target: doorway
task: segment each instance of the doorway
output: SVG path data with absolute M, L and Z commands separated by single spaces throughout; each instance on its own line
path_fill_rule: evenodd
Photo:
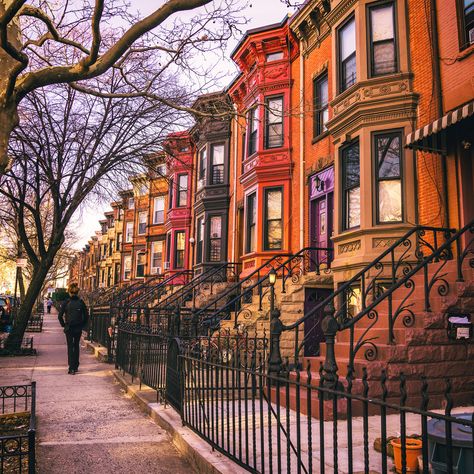
M 325 341 L 321 323 L 324 316 L 323 307 L 321 307 L 313 316 L 304 321 L 304 336 L 305 340 L 304 347 L 304 357 L 315 357 L 320 355 L 320 343 Z M 306 315 L 315 308 L 331 294 L 333 290 L 326 288 L 305 288 L 305 293 L 304 314 Z

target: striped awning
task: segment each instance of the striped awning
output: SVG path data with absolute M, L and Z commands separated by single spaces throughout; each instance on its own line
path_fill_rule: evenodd
M 409 148 L 438 152 L 445 152 L 444 148 L 440 145 L 443 140 L 440 140 L 441 137 L 437 136 L 441 131 L 474 114 L 474 100 L 465 105 L 449 112 L 442 117 L 423 127 L 407 135 L 405 146 Z

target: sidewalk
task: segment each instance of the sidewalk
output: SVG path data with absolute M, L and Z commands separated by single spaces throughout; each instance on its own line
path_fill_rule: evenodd
M 43 474 L 96 474 L 111 474 L 147 472 L 152 473 L 193 473 L 193 469 L 179 454 L 169 439 L 167 433 L 146 416 L 129 397 L 125 395 L 112 375 L 111 366 L 100 362 L 87 352 L 82 351 L 79 372 L 75 375 L 67 375 L 67 354 L 65 337 L 57 320 L 57 315 L 53 308 L 54 313 L 45 315 L 43 333 L 34 333 L 34 346 L 38 352 L 37 356 L 0 358 L 0 385 L 12 385 L 37 380 L 37 472 Z

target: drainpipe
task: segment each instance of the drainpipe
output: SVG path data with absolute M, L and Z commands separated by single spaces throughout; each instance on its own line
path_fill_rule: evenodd
M 437 106 L 437 116 L 441 118 L 443 114 L 442 95 L 441 78 L 439 58 L 440 58 L 439 49 L 439 43 L 436 6 L 436 0 L 430 0 L 430 18 L 432 29 L 432 35 L 433 55 L 432 60 L 433 66 L 434 84 Z M 449 215 L 448 189 L 447 170 L 447 154 L 442 152 L 442 185 L 444 189 L 443 198 L 445 210 L 444 216 L 445 222 L 445 227 L 449 227 L 450 220 Z M 443 133 L 442 131 L 438 133 Z
M 299 92 L 300 106 L 300 128 L 299 135 L 300 163 L 300 181 L 299 185 L 300 191 L 300 232 L 299 247 L 301 250 L 304 246 L 304 214 L 305 204 L 304 200 L 305 194 L 305 184 L 304 180 L 305 172 L 305 159 L 304 126 L 305 111 L 304 108 L 304 56 L 302 52 L 302 40 L 299 41 L 300 53 L 300 88 Z
M 234 140 L 234 161 L 233 188 L 233 209 L 232 232 L 232 248 L 231 253 L 232 257 L 231 261 L 236 263 L 235 240 L 236 231 L 237 207 L 237 172 L 238 150 L 238 123 L 237 108 L 234 103 L 234 110 L 236 113 L 233 120 L 233 132 L 232 132 Z

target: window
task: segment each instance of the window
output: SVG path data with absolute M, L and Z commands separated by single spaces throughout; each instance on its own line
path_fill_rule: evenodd
M 269 62 L 280 60 L 283 59 L 283 52 L 281 51 L 278 52 L 270 53 L 266 55 L 266 59 L 268 63 Z
M 164 215 L 165 197 L 163 196 L 159 196 L 154 198 L 153 217 L 153 224 L 163 224 L 164 222 Z
M 156 241 L 151 243 L 151 268 L 154 269 L 161 268 L 162 266 L 163 243 L 163 242 L 164 241 Z
M 343 199 L 343 226 L 345 230 L 360 226 L 360 170 L 359 143 L 355 142 L 342 150 L 342 155 Z
M 204 147 L 200 150 L 199 155 L 199 167 L 198 182 L 197 186 L 199 190 L 200 189 L 205 185 L 206 177 L 207 154 L 207 149 L 208 148 Z
M 326 124 L 328 120 L 328 75 L 325 73 L 314 81 L 314 129 L 313 134 L 315 138 L 327 130 Z
M 244 132 L 242 135 L 242 151 L 241 168 L 241 172 L 243 175 L 244 171 L 244 163 L 246 156 L 246 146 L 245 148 L 246 142 L 246 135 L 248 135 Z
M 149 189 L 149 187 L 148 183 L 144 182 L 140 182 L 142 183 L 139 183 L 136 189 L 139 196 L 143 196 L 147 194 Z
M 145 269 L 145 252 L 141 251 L 142 252 L 137 252 L 136 257 L 136 278 L 142 278 L 144 277 Z
M 127 222 L 126 225 L 126 240 L 124 240 L 128 243 L 132 242 L 133 234 L 133 222 Z
M 202 263 L 203 259 L 203 246 L 204 232 L 205 226 L 203 217 L 199 217 L 197 221 L 197 227 L 196 231 L 197 239 L 196 259 L 196 263 Z
M 117 251 L 121 251 L 122 235 L 121 233 L 118 233 L 116 238 L 116 242 L 115 246 Z
M 338 31 L 339 53 L 339 91 L 342 92 L 351 86 L 356 82 L 356 43 L 355 18 L 353 17 L 343 25 Z
M 402 221 L 402 196 L 401 173 L 401 134 L 397 132 L 391 133 L 376 134 L 374 137 L 376 180 L 377 204 L 377 222 L 381 223 Z
M 138 213 L 138 234 L 141 235 L 145 234 L 146 233 L 147 221 L 147 211 L 143 211 Z
M 265 189 L 265 208 L 264 212 L 265 214 L 264 237 L 264 250 L 277 250 L 282 249 L 283 230 L 282 211 L 283 204 L 282 199 L 283 192 L 281 188 Z
M 247 222 L 246 239 L 246 253 L 252 252 L 256 250 L 256 193 L 251 193 L 247 198 L 247 211 L 246 218 Z
M 211 178 L 212 184 L 224 184 L 224 144 L 216 144 L 211 146 Z
M 113 250 L 113 240 L 109 240 L 109 250 L 108 255 L 111 256 L 112 256 Z
M 221 262 L 221 249 L 222 227 L 222 216 L 214 216 L 210 218 L 210 239 L 209 243 L 210 247 L 209 254 L 209 260 L 212 262 Z
M 170 178 L 169 183 L 169 203 L 168 201 L 169 206 L 168 206 L 170 210 L 173 206 L 173 189 L 174 183 L 173 178 Z
M 183 174 L 178 176 L 177 205 L 177 207 L 183 207 L 187 205 L 188 180 L 188 176 L 187 174 Z
M 124 267 L 124 280 L 129 280 L 131 275 L 131 256 L 129 255 L 125 256 L 124 257 L 123 263 Z
M 376 76 L 393 73 L 397 71 L 397 59 L 395 39 L 394 14 L 394 6 L 392 2 L 380 5 L 369 7 L 370 36 L 371 75 Z
M 184 268 L 184 263 L 185 243 L 185 232 L 183 231 L 179 231 L 175 233 L 175 268 Z
M 171 256 L 171 233 L 168 233 L 166 239 L 166 261 L 169 267 L 169 264 Z
M 135 198 L 132 197 L 128 198 L 128 203 L 127 207 L 129 210 L 134 209 L 134 199 Z
M 257 151 L 258 127 L 258 109 L 256 105 L 249 111 L 248 122 L 248 156 L 250 156 Z
M 458 0 L 458 9 L 459 27 L 460 45 L 461 49 L 467 48 L 470 45 L 474 43 L 474 0 Z
M 266 100 L 266 128 L 265 132 L 266 142 L 266 148 L 270 148 L 281 147 L 283 144 L 283 97 L 278 97 L 276 98 L 270 98 Z

